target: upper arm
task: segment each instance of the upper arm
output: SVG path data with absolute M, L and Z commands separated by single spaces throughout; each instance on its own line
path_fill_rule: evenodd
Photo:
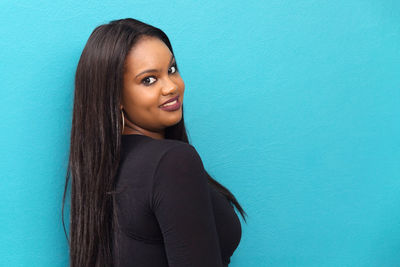
M 152 198 L 152 207 L 162 232 L 169 266 L 174 267 L 190 266 L 193 267 L 215 267 L 222 266 L 222 261 L 218 236 L 216 228 L 211 198 L 208 186 L 207 177 L 200 157 L 192 145 L 186 144 L 182 144 L 170 149 L 164 154 L 159 163 L 154 175 L 154 184 Z

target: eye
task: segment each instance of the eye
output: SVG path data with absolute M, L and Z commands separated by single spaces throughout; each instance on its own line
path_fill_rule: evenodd
M 142 79 L 142 83 L 147 86 L 148 86 L 154 83 L 154 82 L 149 83 L 151 82 L 145 82 L 152 78 L 152 79 L 156 79 L 152 76 L 147 76 L 149 77 L 144 77 L 146 78 Z
M 173 73 L 177 72 L 177 67 L 175 62 L 174 64 L 170 67 L 174 69 L 175 70 L 171 73 Z

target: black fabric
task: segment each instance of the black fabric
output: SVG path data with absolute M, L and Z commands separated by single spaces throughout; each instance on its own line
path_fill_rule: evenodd
M 117 212 L 119 224 L 119 230 L 114 230 L 114 252 L 115 266 L 122 267 L 154 267 L 161 267 L 165 266 L 176 267 L 216 267 L 227 266 L 234 251 L 237 247 L 241 238 L 241 225 L 239 219 L 232 206 L 224 196 L 207 183 L 207 176 L 201 158 L 192 145 L 176 140 L 165 139 L 161 140 L 142 135 L 122 135 L 122 154 L 118 173 L 116 190 L 121 192 L 116 196 Z

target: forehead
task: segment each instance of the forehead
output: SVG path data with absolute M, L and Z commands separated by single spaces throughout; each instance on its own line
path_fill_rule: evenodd
M 140 71 L 144 68 L 153 67 L 157 68 L 162 66 L 168 64 L 170 58 L 172 54 L 168 47 L 164 42 L 157 38 L 151 37 L 142 37 L 131 49 L 127 56 L 126 61 L 127 68 L 136 72 Z

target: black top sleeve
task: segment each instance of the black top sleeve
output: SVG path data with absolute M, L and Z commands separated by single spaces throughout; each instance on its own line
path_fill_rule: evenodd
M 185 266 L 198 267 L 222 267 L 221 251 L 213 211 L 211 198 L 207 178 L 201 158 L 193 146 L 189 144 L 181 144 L 171 148 L 162 156 L 155 172 L 154 177 L 153 192 L 151 198 L 152 208 L 161 229 L 163 236 L 168 263 L 169 267 L 181 267 Z

